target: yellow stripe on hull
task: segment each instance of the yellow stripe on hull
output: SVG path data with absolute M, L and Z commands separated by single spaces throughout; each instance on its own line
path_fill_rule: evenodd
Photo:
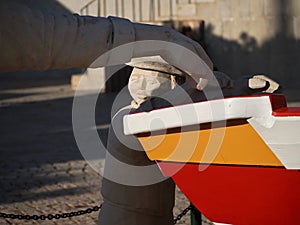
M 251 126 L 247 123 L 243 123 L 234 126 L 220 127 L 209 129 L 199 129 L 199 126 L 190 130 L 174 132 L 168 132 L 165 134 L 151 134 L 151 136 L 140 136 L 138 137 L 148 156 L 152 160 L 179 162 L 201 163 L 206 164 L 210 163 L 217 164 L 242 165 L 265 166 L 275 166 L 282 167 L 283 165 Z

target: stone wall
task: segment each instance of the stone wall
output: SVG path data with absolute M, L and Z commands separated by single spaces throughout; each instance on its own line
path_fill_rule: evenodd
M 269 75 L 277 80 L 285 86 L 300 86 L 300 0 L 230 0 L 200 1 L 195 3 L 196 7 L 197 17 L 205 21 L 206 25 L 205 36 L 206 34 L 206 48 L 218 69 L 226 72 L 234 76 L 248 75 L 256 73 L 264 73 Z
M 278 81 L 286 87 L 299 87 L 300 83 L 300 0 L 195 0 L 190 4 L 182 4 L 180 9 L 182 14 L 177 14 L 174 20 L 189 24 L 197 30 L 197 21 L 205 20 L 205 47 L 210 56 L 213 60 L 217 69 L 225 72 L 235 77 L 263 73 L 272 77 Z

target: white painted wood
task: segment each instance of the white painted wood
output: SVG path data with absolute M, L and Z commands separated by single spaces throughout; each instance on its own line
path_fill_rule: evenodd
M 249 119 L 248 121 L 251 125 L 261 137 L 264 141 L 270 148 L 276 156 L 282 163 L 287 169 L 300 169 L 300 117 L 278 117 L 270 116 L 267 126 L 258 119 L 254 118 Z
M 230 119 L 245 118 L 258 117 L 262 118 L 266 115 L 270 115 L 272 111 L 270 102 L 268 96 L 261 96 L 259 97 L 246 97 L 230 98 L 215 100 L 183 105 L 155 110 L 150 112 L 146 112 L 128 115 L 124 117 L 124 132 L 126 135 L 131 134 L 135 134 L 145 132 L 149 132 L 171 128 L 180 127 L 203 123 L 221 121 Z
M 229 98 L 184 105 L 161 109 L 143 113 L 139 113 L 125 116 L 123 121 L 124 125 L 124 131 L 125 135 L 146 132 L 150 132 L 172 128 L 204 123 L 220 121 L 232 119 L 246 118 L 250 124 L 256 131 L 277 157 L 287 169 L 300 169 L 300 116 L 273 116 L 270 100 L 268 96 L 261 96 L 257 97 L 243 97 Z

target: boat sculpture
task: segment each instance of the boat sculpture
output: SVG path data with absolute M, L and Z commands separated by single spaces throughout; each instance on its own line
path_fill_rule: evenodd
M 253 96 L 233 97 L 158 109 L 147 112 L 141 112 L 128 115 L 124 117 L 124 134 L 135 134 L 144 148 L 149 158 L 156 161 L 165 176 L 170 176 L 181 190 L 199 211 L 216 224 L 255 225 L 267 224 L 276 225 L 291 225 L 300 224 L 300 107 L 287 107 L 285 96 L 272 94 L 273 95 L 262 94 Z

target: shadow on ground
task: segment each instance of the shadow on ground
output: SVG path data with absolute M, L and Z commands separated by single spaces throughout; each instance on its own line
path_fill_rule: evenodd
M 80 194 L 80 192 L 86 192 L 89 187 L 70 187 L 59 189 L 41 190 L 44 186 L 51 187 L 58 184 L 75 183 L 80 180 L 89 179 L 96 179 L 86 172 L 87 164 L 84 160 L 77 146 L 72 127 L 72 108 L 74 92 L 70 88 L 70 74 L 68 73 L 58 75 L 53 71 L 43 73 L 22 73 L 0 74 L 0 100 L 6 100 L 6 104 L 0 106 L 0 190 L 1 194 L 0 199 L 0 203 L 7 203 L 56 197 L 65 195 Z M 108 130 L 108 126 L 111 119 L 111 108 L 116 95 L 115 93 L 99 94 L 95 111 L 96 116 L 95 119 L 99 136 L 105 146 Z M 49 95 L 51 100 L 39 99 L 40 93 Z M 5 93 L 10 90 L 14 100 L 10 102 L 10 97 Z M 61 87 L 60 93 L 56 93 L 52 90 L 52 86 L 56 91 L 57 86 Z M 78 98 L 88 98 L 92 95 L 86 94 Z M 27 100 L 23 102 L 15 100 L 21 97 Z M 51 99 L 51 95 L 54 95 L 54 99 Z M 97 129 L 89 127 L 85 129 Z M 100 154 L 104 157 L 104 151 Z M 35 192 L 31 190 L 39 190 Z M 75 171 L 76 174 L 71 174 Z

